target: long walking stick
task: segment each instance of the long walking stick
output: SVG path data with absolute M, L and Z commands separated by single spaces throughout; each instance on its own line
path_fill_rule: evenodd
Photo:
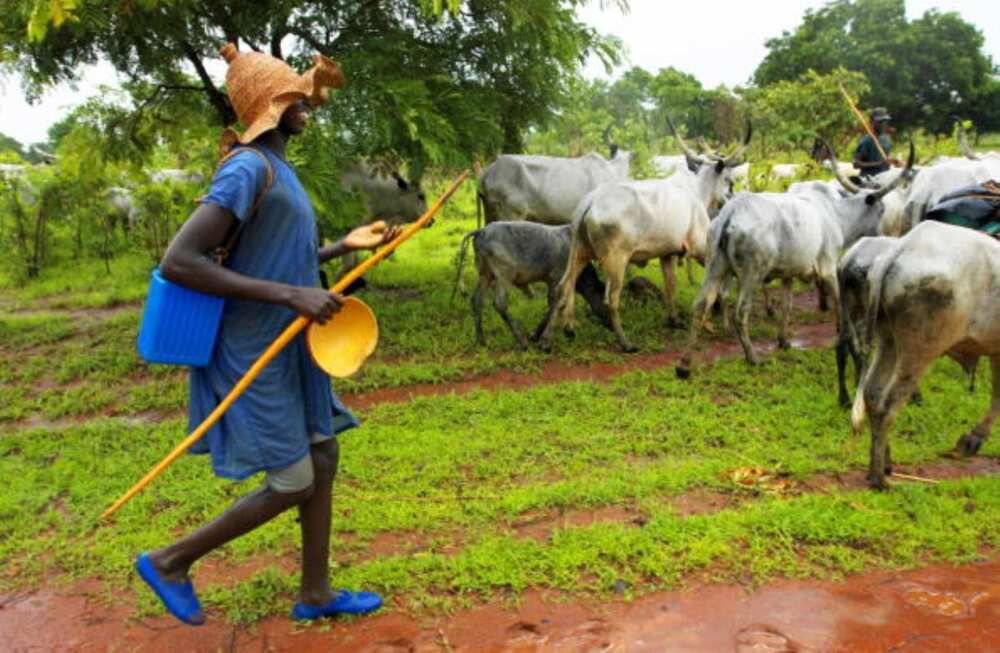
M 210 428 L 215 425 L 226 411 L 282 349 L 292 341 L 312 320 L 300 315 L 277 337 L 206 419 L 171 452 L 131 488 L 102 513 L 101 519 L 108 518 L 164 471 L 171 464 L 207 433 Z M 465 180 L 469 174 L 466 169 L 448 189 L 420 218 L 410 225 L 395 239 L 350 271 L 329 290 L 333 293 L 339 293 L 377 264 L 429 222 Z
M 868 121 L 856 106 L 850 96 L 841 84 L 839 88 L 851 110 L 864 129 L 873 140 L 879 152 L 882 156 L 884 161 L 888 161 L 889 157 L 883 148 L 877 136 L 873 131 Z

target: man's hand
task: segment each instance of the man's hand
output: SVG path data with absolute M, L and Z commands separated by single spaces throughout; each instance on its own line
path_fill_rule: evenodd
M 902 168 L 904 163 L 895 157 L 889 157 L 889 165 L 893 166 L 897 168 Z
M 340 310 L 345 300 L 342 295 L 333 293 L 321 288 L 305 287 L 293 287 L 288 299 L 287 306 L 298 313 L 321 324 L 326 323 L 332 315 Z
M 385 222 L 380 220 L 368 225 L 359 227 L 351 231 L 342 241 L 345 247 L 349 250 L 374 249 L 395 239 L 402 230 L 399 226 L 389 227 Z

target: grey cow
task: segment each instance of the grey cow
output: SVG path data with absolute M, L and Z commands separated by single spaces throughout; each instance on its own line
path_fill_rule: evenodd
M 868 478 L 874 488 L 887 489 L 886 475 L 892 472 L 887 433 L 896 416 L 934 360 L 945 353 L 962 362 L 985 356 L 990 358 L 992 377 L 992 400 L 989 410 L 979 423 L 959 439 L 955 449 L 962 455 L 974 455 L 989 436 L 993 424 L 1000 411 L 1000 242 L 970 229 L 927 220 L 914 228 L 892 250 L 876 263 L 871 273 L 871 288 L 867 335 L 874 347 L 874 355 L 856 392 L 851 420 L 855 433 L 861 430 L 867 416 L 872 436 Z
M 707 311 L 730 278 L 736 277 L 739 287 L 736 312 L 737 334 L 748 364 L 760 364 L 749 337 L 750 300 L 757 288 L 770 279 L 781 279 L 783 284 L 783 310 L 778 339 L 779 347 L 789 347 L 788 333 L 793 279 L 822 283 L 832 297 L 835 311 L 839 313 L 839 289 L 836 277 L 836 267 L 842 248 L 867 235 L 875 235 L 884 209 L 880 199 L 902 183 L 903 174 L 879 191 L 864 191 L 852 185 L 837 172 L 838 180 L 856 194 L 837 198 L 822 189 L 797 193 L 742 193 L 726 204 L 719 216 L 718 243 L 708 264 L 706 276 L 692 309 L 691 331 L 687 348 L 677 369 L 678 377 L 689 377 L 692 356 L 700 327 L 707 317 Z M 907 168 L 912 168 L 915 155 L 912 143 Z
M 545 283 L 548 288 L 548 306 L 545 316 L 533 333 L 532 339 L 536 341 L 554 316 L 558 298 L 558 286 L 566 269 L 572 236 L 571 225 L 551 226 L 528 222 L 494 222 L 465 236 L 461 245 L 456 283 L 457 287 L 469 243 L 473 244 L 479 280 L 471 300 L 476 332 L 476 343 L 482 345 L 485 341 L 482 328 L 482 311 L 486 294 L 492 290 L 494 307 L 507 324 L 520 347 L 527 348 L 527 341 L 522 327 L 509 313 L 507 302 L 509 291 L 515 287 L 526 291 L 532 283 Z M 583 295 L 595 316 L 607 326 L 610 322 L 607 308 L 604 302 L 604 286 L 591 266 L 581 276 L 576 285 L 577 292 Z M 572 331 L 567 331 L 567 336 L 572 336 Z

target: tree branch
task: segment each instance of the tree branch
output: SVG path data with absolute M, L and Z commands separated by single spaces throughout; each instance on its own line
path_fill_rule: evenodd
M 217 88 L 208 74 L 198 53 L 188 41 L 182 41 L 181 46 L 186 57 L 194 67 L 197 74 L 210 101 L 215 108 L 221 123 L 227 125 L 236 122 L 236 116 L 228 97 Z

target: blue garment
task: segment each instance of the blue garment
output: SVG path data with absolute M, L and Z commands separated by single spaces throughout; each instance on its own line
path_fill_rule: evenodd
M 882 162 L 882 165 L 863 168 L 859 171 L 862 176 L 868 176 L 875 175 L 890 169 L 890 165 L 882 156 L 870 135 L 865 135 L 858 144 L 855 154 L 855 159 L 867 163 Z M 890 153 L 892 145 L 891 140 L 885 134 L 879 135 L 879 142 L 887 155 Z
M 191 451 L 195 453 L 211 453 L 216 475 L 240 480 L 260 471 L 282 469 L 308 455 L 311 434 L 333 435 L 360 424 L 333 394 L 329 378 L 312 360 L 302 333 L 286 346 Z M 291 166 L 265 147 L 258 147 L 267 156 L 275 175 L 273 183 L 226 261 L 226 266 L 244 275 L 297 286 L 319 286 L 318 238 L 315 215 L 305 191 Z M 296 315 L 285 306 L 227 298 L 215 350 L 208 366 L 190 370 L 189 429 L 200 424 Z M 203 201 L 230 210 L 238 220 L 246 220 L 268 173 L 264 161 L 252 151 L 235 154 L 218 170 Z

